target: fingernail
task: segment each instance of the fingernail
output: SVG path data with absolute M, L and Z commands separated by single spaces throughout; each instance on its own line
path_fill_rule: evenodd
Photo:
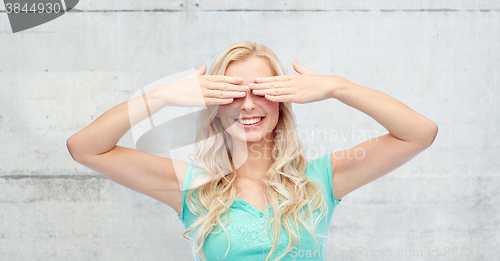
M 256 81 L 260 81 L 262 79 L 258 78 L 255 78 Z
M 243 79 L 242 78 L 238 78 L 238 82 L 241 82 Z
M 245 96 L 246 94 L 246 92 L 240 92 L 241 97 L 242 96 Z
M 248 86 L 250 87 L 254 87 L 256 85 L 253 83 L 249 83 Z
M 243 90 L 248 91 L 249 89 L 248 85 L 247 87 L 246 85 L 243 89 Z

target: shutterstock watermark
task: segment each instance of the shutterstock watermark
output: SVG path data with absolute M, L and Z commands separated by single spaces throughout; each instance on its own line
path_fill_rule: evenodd
M 329 130 L 323 129 L 301 129 L 299 130 L 289 130 L 288 132 L 299 137 L 302 142 L 353 142 L 357 143 L 362 142 L 373 139 L 373 141 L 378 141 L 379 134 L 377 130 L 339 130 L 333 129 Z M 275 141 L 281 139 L 285 139 L 288 135 L 280 130 L 275 130 L 275 135 L 273 138 L 269 139 L 267 134 L 271 131 L 267 130 L 269 131 L 264 132 L 263 139 L 266 141 Z
M 358 130 L 354 129 L 342 130 L 332 129 L 328 130 L 324 129 L 302 129 L 297 131 L 297 134 L 302 141 L 307 142 L 351 142 L 358 143 L 375 138 L 375 141 L 378 141 L 378 136 L 380 136 L 377 130 Z
M 417 258 L 428 260 L 436 259 L 443 260 L 455 260 L 460 259 L 473 260 L 474 258 L 485 257 L 500 257 L 499 254 L 476 247 L 466 246 L 432 246 L 423 248 L 405 249 L 379 248 L 373 248 L 365 246 L 351 246 L 353 247 L 336 248 L 328 247 L 324 247 L 320 249 L 302 249 L 292 248 L 289 254 L 290 257 L 311 258 L 323 257 L 336 258 L 354 258 L 357 260 L 379 258 L 400 258 L 414 260 Z
M 5 9 L 8 16 L 13 33 L 19 32 L 28 29 L 35 27 L 53 20 L 63 15 L 73 9 L 78 4 L 79 0 L 4 0 Z
M 366 155 L 364 148 L 356 148 L 345 150 L 341 150 L 341 148 L 337 148 L 333 147 L 320 143 L 319 145 L 311 148 L 307 148 L 304 152 L 312 158 L 316 158 L 322 156 L 326 154 L 331 154 L 333 150 L 337 152 L 333 154 L 333 159 L 339 159 L 343 158 L 352 159 L 364 159 Z M 278 155 L 283 155 L 292 154 L 296 149 L 292 147 L 287 147 L 283 153 L 279 147 L 273 148 L 267 147 L 260 144 L 251 144 L 248 151 L 252 152 L 249 158 L 254 160 L 263 158 L 268 159 L 273 159 L 274 155 L 276 155 L 271 152 L 274 150 L 278 151 Z
M 335 142 L 344 142 L 348 141 L 363 142 L 377 142 L 379 136 L 377 130 L 362 131 L 364 130 L 349 130 L 345 131 L 333 130 L 290 130 L 285 133 L 280 130 L 275 130 L 275 135 L 266 135 L 270 132 L 269 130 L 263 133 L 263 139 L 267 142 L 278 142 L 287 139 L 290 135 L 294 136 L 298 136 L 301 142 L 314 143 L 318 143 L 318 145 L 305 149 L 304 153 L 312 158 L 316 158 L 334 152 L 334 159 L 346 158 L 349 159 L 361 159 L 365 158 L 366 154 L 365 150 L 360 147 L 354 147 L 351 149 L 343 149 L 339 147 L 334 147 L 329 145 L 324 141 Z M 252 154 L 249 158 L 252 159 L 259 159 L 263 158 L 270 159 L 276 154 L 271 153 L 273 149 L 260 144 L 252 144 L 249 149 Z M 289 154 L 295 152 L 295 146 L 285 148 L 285 152 L 280 151 L 279 147 L 273 148 L 277 151 L 279 155 Z

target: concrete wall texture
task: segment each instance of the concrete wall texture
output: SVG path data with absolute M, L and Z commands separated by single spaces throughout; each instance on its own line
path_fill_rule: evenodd
M 500 129 L 500 1 L 388 1 L 230 1 L 187 0 L 161 1 L 103 1 L 81 0 L 74 10 L 55 20 L 13 35 L 3 4 L 0 22 L 0 260 L 191 260 L 189 243 L 182 236 L 183 228 L 174 211 L 164 204 L 116 184 L 72 160 L 65 143 L 67 139 L 110 108 L 126 100 L 140 88 L 160 78 L 207 63 L 209 67 L 218 53 L 234 42 L 246 40 L 267 45 L 274 50 L 290 74 L 294 73 L 291 64 L 295 58 L 305 67 L 323 74 L 335 74 L 361 85 L 387 93 L 438 124 L 439 134 L 431 147 L 400 168 L 346 196 L 335 211 L 330 230 L 328 260 L 496 260 L 500 255 L 500 137 L 497 133 Z M 294 105 L 299 131 L 305 132 L 304 143 L 310 158 L 323 154 L 349 148 L 367 139 L 387 133 L 385 129 L 368 116 L 334 99 L 311 104 Z M 130 131 L 119 141 L 120 146 L 135 147 Z M 318 133 L 334 130 L 341 134 L 335 139 L 325 138 Z

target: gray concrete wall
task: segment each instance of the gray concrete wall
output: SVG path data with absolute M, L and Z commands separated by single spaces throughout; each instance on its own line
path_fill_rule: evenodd
M 320 73 L 338 75 L 358 84 L 385 92 L 437 123 L 440 132 L 432 146 L 408 163 L 384 177 L 347 195 L 335 211 L 329 237 L 329 260 L 494 260 L 500 256 L 500 165 L 499 161 L 500 131 L 500 1 L 305 1 L 298 3 L 287 1 L 134 1 L 101 1 L 81 0 L 75 10 L 53 21 L 29 30 L 12 34 L 6 12 L 0 14 L 0 260 L 190 260 L 189 245 L 182 237 L 183 229 L 173 210 L 159 202 L 113 183 L 72 160 L 65 146 L 66 139 L 112 107 L 126 100 L 137 90 L 155 80 L 206 63 L 210 65 L 217 54 L 232 43 L 244 40 L 265 44 L 276 52 L 289 73 L 294 73 L 290 63 L 296 58 L 304 66 Z M 323 154 L 351 147 L 369 138 L 386 133 L 385 129 L 368 116 L 335 100 L 294 106 L 300 132 L 308 134 L 334 130 L 344 134 L 343 138 L 327 140 L 318 135 L 304 136 L 304 142 L 309 156 L 314 157 L 316 148 L 324 148 Z M 130 132 L 119 141 L 120 146 L 135 147 Z M 391 258 L 376 257 L 383 248 L 384 255 L 392 254 Z M 434 259 L 429 257 L 430 253 L 439 255 Z

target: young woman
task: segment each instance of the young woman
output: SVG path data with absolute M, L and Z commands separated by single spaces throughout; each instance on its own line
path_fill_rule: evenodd
M 197 83 L 194 87 L 185 80 L 158 87 L 142 96 L 116 106 L 105 113 L 88 126 L 68 139 L 67 145 L 73 159 L 117 183 L 161 201 L 174 209 L 187 230 L 184 235 L 192 245 L 195 259 L 215 260 L 325 260 L 328 231 L 334 208 L 345 195 L 399 167 L 431 145 L 437 134 L 437 125 L 397 100 L 379 91 L 358 85 L 338 76 L 321 75 L 305 68 L 294 61 L 292 66 L 299 75 L 286 75 L 277 57 L 267 47 L 246 42 L 231 45 L 217 57 L 208 76 L 205 63 L 196 73 Z M 335 152 L 310 161 L 306 159 L 301 143 L 296 132 L 291 103 L 308 103 L 332 98 L 366 113 L 387 129 L 389 133 L 362 143 L 348 150 Z M 145 105 L 151 115 L 167 106 L 208 106 L 200 112 L 194 160 L 187 162 L 160 157 L 133 149 L 115 145 L 134 124 L 145 119 L 143 109 Z M 202 95 L 200 99 L 192 98 L 197 87 Z

